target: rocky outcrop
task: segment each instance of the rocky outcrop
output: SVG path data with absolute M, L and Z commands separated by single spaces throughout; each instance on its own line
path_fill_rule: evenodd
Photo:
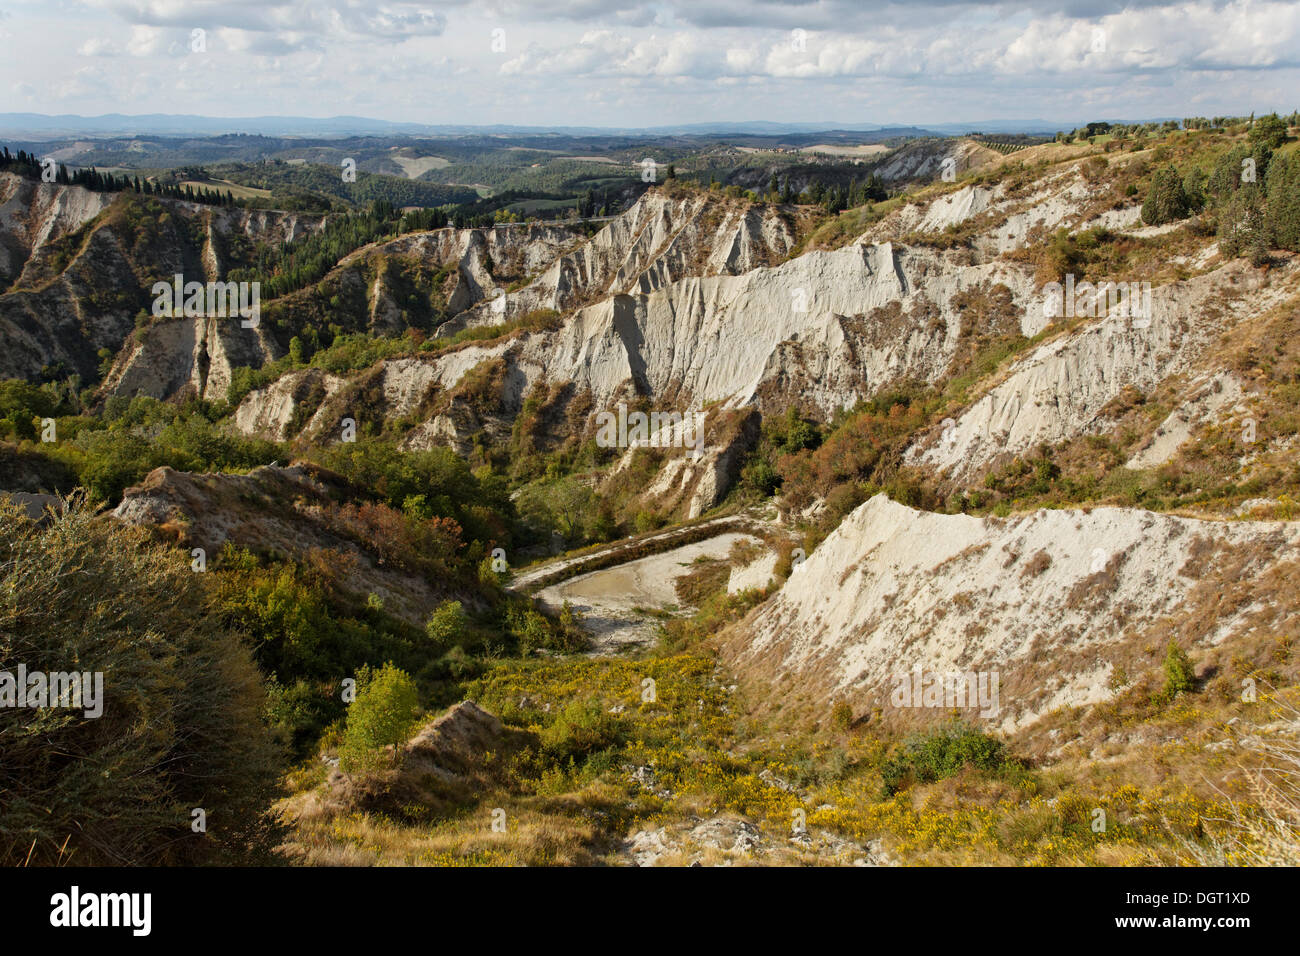
M 439 330 L 447 335 L 466 327 L 493 325 L 543 308 L 563 312 L 605 296 L 634 292 L 647 293 L 689 276 L 735 275 L 784 259 L 796 241 L 790 214 L 777 208 L 699 195 L 672 198 L 652 191 L 586 241 L 571 242 L 577 233 L 567 232 L 571 248 L 548 262 L 545 269 L 532 281 L 498 299 L 482 293 L 482 277 L 472 276 L 475 304 Z M 529 263 L 527 271 L 532 272 L 536 263 Z
M 152 280 L 181 273 L 190 281 L 221 281 L 232 266 L 231 248 L 246 241 L 288 242 L 320 227 L 323 219 L 295 214 L 214 207 L 167 199 L 143 198 L 130 193 L 97 193 L 81 187 L 38 183 L 12 174 L 0 174 L 0 285 L 7 276 L 15 280 L 0 297 L 0 377 L 36 378 L 46 369 L 97 381 L 103 349 L 118 357 L 107 387 L 108 393 L 166 398 L 185 390 L 208 397 L 223 397 L 233 366 L 260 366 L 281 354 L 263 330 L 239 336 L 224 328 L 239 319 L 196 319 L 144 329 L 134 338 L 137 314 L 152 312 Z
M 970 479 L 1002 456 L 1021 454 L 1042 443 L 1052 444 L 1102 429 L 1110 423 L 1102 411 L 1129 386 L 1145 392 L 1174 375 L 1192 373 L 1215 344 L 1240 323 L 1265 312 L 1295 293 L 1299 273 L 1293 256 L 1281 268 L 1265 273 L 1238 259 L 1202 276 L 1152 289 L 1150 318 L 1123 317 L 1117 311 L 1051 338 L 1011 365 L 1004 377 L 951 422 L 940 434 L 927 436 L 907 451 L 908 463 L 946 470 L 956 480 Z
M 325 402 L 345 386 L 347 380 L 343 377 L 330 374 L 318 369 L 310 368 L 288 373 L 264 388 L 252 390 L 234 411 L 232 425 L 241 432 L 273 441 L 284 441 L 297 432 L 316 433 L 319 426 L 317 416 Z
M 887 154 L 871 170 L 883 180 L 890 183 L 939 180 L 948 168 L 955 177 L 973 169 L 996 163 L 1002 158 L 995 151 L 968 140 L 930 139 L 910 143 Z
M 47 244 L 74 232 L 92 220 L 110 204 L 113 198 L 112 194 L 94 192 L 78 187 L 37 182 L 12 173 L 0 173 L 0 289 L 19 280 L 29 260 L 40 255 Z
M 738 476 L 744 456 L 757 441 L 760 429 L 760 416 L 749 410 L 730 412 L 715 409 L 710 412 L 690 412 L 690 418 L 671 425 L 627 449 L 605 479 L 603 486 L 618 486 L 624 471 L 631 467 L 639 451 L 648 450 L 664 458 L 656 476 L 635 499 L 635 507 L 687 520 L 696 518 L 720 503 Z
M 1300 597 L 1278 585 L 1300 573 L 1300 523 L 1206 521 L 1129 509 L 1047 510 L 1002 519 L 918 512 L 879 494 L 858 508 L 804 561 L 797 564 L 780 590 L 728 636 L 723 655 L 744 673 L 771 686 L 793 681 L 823 717 L 835 699 L 847 699 L 856 711 L 901 726 L 945 720 L 954 708 L 947 697 L 930 707 L 897 705 L 900 674 L 997 673 L 997 706 L 966 711 L 1006 729 L 1017 728 L 1056 708 L 1103 701 L 1122 685 L 1121 675 L 1156 669 L 1171 638 L 1194 650 L 1231 646 L 1254 632 L 1289 633 L 1300 620 Z
M 330 473 L 303 463 L 288 467 L 268 466 L 257 468 L 247 474 L 190 474 L 165 467 L 152 470 L 140 485 L 128 489 L 113 515 L 123 522 L 155 528 L 187 549 L 202 548 L 207 562 L 215 561 L 227 544 L 265 555 L 290 555 L 303 564 L 327 567 L 339 576 L 337 584 L 363 602 L 372 594 L 381 599 L 386 610 L 420 628 L 438 603 L 451 597 L 475 606 L 482 602 L 473 595 L 449 591 L 445 575 L 431 576 L 385 552 L 391 543 L 353 531 L 350 514 L 341 512 L 336 501 L 360 498 L 360 493 Z
M 448 228 L 410 234 L 370 246 L 345 258 L 340 265 L 345 267 L 373 254 L 409 257 L 441 267 L 455 266 L 446 294 L 448 310 L 455 315 L 442 331 L 446 334 L 470 324 L 497 324 L 536 308 L 557 308 L 540 295 L 519 299 L 507 299 L 493 307 L 492 301 L 505 292 L 507 287 L 524 283 L 543 272 L 565 252 L 585 240 L 585 234 L 574 225 L 502 224 L 493 227 L 464 229 Z M 459 317 L 468 310 L 471 316 Z
M 111 395 L 168 397 L 186 393 L 217 402 L 226 398 L 235 367 L 258 368 L 280 356 L 279 346 L 263 327 L 245 328 L 239 316 L 225 317 L 170 318 L 154 323 L 130 340 L 105 379 L 104 388 Z
M 631 392 L 664 411 L 717 402 L 733 408 L 753 404 L 765 410 L 797 404 L 826 418 L 896 381 L 940 379 L 952 359 L 961 330 L 962 315 L 951 299 L 960 292 L 993 284 L 1005 284 L 1023 298 L 1032 285 L 1024 269 L 1004 262 L 972 267 L 955 266 L 934 252 L 883 245 L 852 245 L 832 252 L 812 252 L 775 266 L 758 268 L 742 274 L 687 278 L 650 292 L 616 295 L 576 311 L 556 329 L 522 333 L 511 341 L 467 346 L 439 354 L 384 363 L 384 376 L 400 399 L 390 412 L 399 416 L 418 406 L 430 388 L 450 389 L 483 362 L 501 359 L 507 364 L 505 406 L 518 408 L 524 396 L 541 381 L 573 382 L 575 393 L 590 395 L 594 413 L 611 409 Z

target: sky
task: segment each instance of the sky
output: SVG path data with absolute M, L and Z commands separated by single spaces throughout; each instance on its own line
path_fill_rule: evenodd
M 1300 4 L 1257 0 L 1013 2 L 992 5 L 942 0 L 878 3 L 862 0 L 458 0 L 438 4 L 396 0 L 0 0 L 0 112 L 103 114 L 184 113 L 223 117 L 281 115 L 320 117 L 347 115 L 430 124 L 641 127 L 690 123 L 751 121 L 916 124 L 1005 119 L 1140 119 L 1293 110 L 1300 106 Z

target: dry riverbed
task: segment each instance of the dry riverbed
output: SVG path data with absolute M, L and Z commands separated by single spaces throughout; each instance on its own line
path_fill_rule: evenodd
M 648 645 L 654 638 L 658 621 L 654 611 L 685 614 L 694 609 L 680 605 L 675 588 L 675 580 L 689 572 L 694 561 L 701 557 L 725 560 L 735 542 L 745 542 L 762 545 L 761 539 L 743 532 L 730 532 L 657 554 L 577 576 L 539 590 L 534 597 L 549 609 L 559 609 L 566 600 L 580 613 L 593 641 L 592 653 L 611 654 Z

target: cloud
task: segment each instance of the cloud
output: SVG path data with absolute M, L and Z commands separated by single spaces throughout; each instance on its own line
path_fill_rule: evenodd
M 751 31 L 727 31 L 728 42 L 713 42 L 707 31 L 681 30 L 636 38 L 626 31 L 590 30 L 577 41 L 547 48 L 534 44 L 502 67 L 503 74 L 692 77 L 716 79 L 749 75 L 795 80 L 876 77 L 932 78 L 981 74 L 1028 77 L 1075 73 L 1171 71 L 1191 69 L 1244 70 L 1300 64 L 1300 5 L 1239 0 L 1223 6 L 1202 2 L 1129 10 L 1088 21 L 1059 15 L 953 25 L 924 19 L 907 27 L 887 26 L 862 34 L 801 29 L 755 39 Z
M 78 49 L 79 55 L 91 57 L 96 56 L 107 56 L 118 55 L 120 51 L 116 43 L 105 37 L 92 37 L 84 42 Z
M 126 51 L 130 56 L 139 57 L 157 56 L 166 52 L 169 45 L 168 37 L 177 31 L 170 31 L 157 27 L 141 25 L 137 25 L 132 28 L 130 37 L 126 45 Z
M 91 6 L 114 13 L 136 27 L 221 30 L 231 37 L 237 34 L 262 34 L 276 37 L 275 41 L 243 41 L 239 48 L 249 50 L 319 49 L 322 37 L 338 41 L 382 39 L 396 41 L 444 34 L 448 18 L 432 4 L 407 0 L 248 0 L 86 0 Z
M 12 35 L 9 58 L 0 58 L 0 85 L 10 88 L 26 76 L 51 72 L 69 81 L 38 90 L 54 111 L 174 112 L 327 114 L 336 110 L 434 122 L 640 125 L 729 118 L 936 122 L 946 119 L 1071 115 L 1182 116 L 1184 104 L 1206 102 L 1205 112 L 1291 107 L 1300 61 L 1300 4 L 1270 0 L 1011 0 L 993 4 L 948 0 L 871 3 L 857 0 L 227 0 L 7 0 L 3 29 Z M 89 65 L 100 70 L 95 94 L 75 71 Z M 191 55 L 194 29 L 205 30 L 206 56 Z M 505 50 L 492 50 L 491 31 L 504 30 Z

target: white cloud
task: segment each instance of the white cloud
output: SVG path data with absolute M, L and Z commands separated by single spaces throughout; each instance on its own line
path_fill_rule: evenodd
M 81 44 L 78 50 L 80 56 L 107 56 L 116 55 L 120 52 L 116 43 L 105 37 L 92 37 Z
M 576 43 L 560 44 L 549 49 L 534 44 L 502 69 L 508 73 L 718 77 L 747 74 L 793 79 L 868 77 L 872 76 L 917 77 L 967 76 L 981 71 L 1022 77 L 1043 74 L 1192 69 L 1247 69 L 1300 64 L 1300 4 L 1242 0 L 1223 6 L 1207 1 L 1131 10 L 1093 20 L 1070 19 L 1060 14 L 976 24 L 920 18 L 909 27 L 889 26 L 852 35 L 841 31 L 805 31 L 802 43 L 793 42 L 788 34 L 766 31 L 763 39 L 752 38 L 755 31 L 729 31 L 734 41 L 721 45 L 710 41 L 707 31 L 681 30 L 635 39 L 625 32 L 589 31 Z
M 138 25 L 132 27 L 131 33 L 126 45 L 126 52 L 132 57 L 145 57 L 161 55 L 166 51 L 169 45 L 169 35 L 174 35 L 177 31 L 170 31 L 157 27 Z
M 1046 0 L 1007 0 L 993 7 L 964 0 L 925 0 L 867 5 L 854 0 L 344 0 L 6 0 L 9 57 L 0 59 L 0 86 L 10 88 L 29 75 L 52 73 L 68 81 L 38 88 L 36 108 L 49 112 L 204 112 L 222 115 L 282 112 L 316 116 L 345 111 L 426 122 L 635 125 L 731 118 L 920 122 L 967 118 L 1104 115 L 1112 118 L 1184 115 L 1190 103 L 1205 103 L 1203 112 L 1292 107 L 1300 62 L 1300 4 L 1267 0 L 1073 0 L 1067 9 Z M 207 57 L 190 56 L 191 30 L 206 29 Z M 99 71 L 93 92 L 76 71 L 91 62 Z M 490 49 L 491 30 L 505 29 L 505 55 Z M 1093 43 L 1096 28 L 1104 30 L 1104 49 Z

